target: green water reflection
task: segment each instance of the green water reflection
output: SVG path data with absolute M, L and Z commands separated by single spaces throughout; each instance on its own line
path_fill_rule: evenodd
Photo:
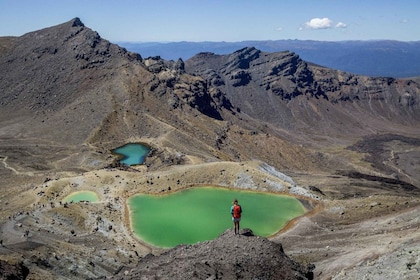
M 214 239 L 226 229 L 233 226 L 229 211 L 234 198 L 238 198 L 239 202 L 243 209 L 241 228 L 251 228 L 256 235 L 269 236 L 279 231 L 287 222 L 296 217 L 304 214 L 305 210 L 302 204 L 296 198 L 288 196 L 251 192 L 210 187 L 200 187 L 181 191 L 166 195 L 157 195 L 141 194 L 131 197 L 128 201 L 133 232 L 147 243 L 161 247 L 173 247 L 179 244 L 191 244 L 201 241 Z
M 77 202 L 84 201 L 97 202 L 99 199 L 98 195 L 94 192 L 90 191 L 77 191 L 79 192 L 74 192 L 67 196 L 63 201 L 66 202 L 72 202 L 70 201 Z
M 146 157 L 150 150 L 150 148 L 149 148 L 144 145 L 136 143 L 130 143 L 115 149 L 112 151 L 115 153 L 123 156 L 123 158 L 119 161 L 127 165 L 134 165 L 141 164 L 144 162 L 144 158 Z

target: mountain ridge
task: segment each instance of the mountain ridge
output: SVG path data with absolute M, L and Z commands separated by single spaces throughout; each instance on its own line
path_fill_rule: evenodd
M 254 47 L 266 52 L 275 52 L 288 50 L 296 53 L 304 60 L 330 68 L 361 75 L 401 78 L 420 77 L 420 68 L 418 67 L 420 59 L 420 55 L 419 51 L 420 41 L 407 42 L 388 40 L 348 41 L 332 41 L 294 40 L 287 40 L 250 41 L 230 42 L 182 42 L 152 43 L 118 42 L 116 43 L 134 52 L 142 53 L 144 57 L 153 56 L 160 56 L 165 59 L 176 60 L 179 58 L 186 60 L 200 52 L 213 52 L 219 54 L 227 54 L 245 47 Z
M 419 122 L 419 117 L 417 113 L 419 104 L 417 90 L 419 86 L 416 82 L 387 78 L 373 78 L 355 75 L 306 63 L 297 55 L 291 52 L 271 53 L 262 52 L 254 48 L 245 48 L 228 55 L 217 55 L 209 53 L 199 54 L 185 62 L 187 72 L 204 77 L 210 83 L 210 90 L 224 92 L 232 104 L 243 112 L 255 118 L 284 127 L 292 125 L 298 127 L 303 124 L 308 124 L 316 129 L 320 128 L 313 120 L 323 114 L 334 113 L 322 121 L 333 127 L 339 114 L 345 114 L 341 117 L 353 127 L 347 127 L 344 121 L 340 126 L 352 132 L 358 127 L 365 129 L 363 119 L 367 118 L 360 111 L 361 118 L 354 114 L 356 103 L 359 111 L 370 100 L 369 108 L 364 108 L 365 113 L 373 112 L 390 121 L 403 124 L 408 122 L 412 125 Z M 296 106 L 295 102 L 309 105 L 303 112 Z M 339 112 L 334 104 L 341 104 Z M 385 109 L 381 104 L 382 100 L 387 104 Z M 259 107 L 263 102 L 267 103 Z M 304 122 L 299 124 L 300 119 Z

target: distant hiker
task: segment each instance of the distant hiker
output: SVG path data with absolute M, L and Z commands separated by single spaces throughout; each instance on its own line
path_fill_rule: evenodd
M 234 224 L 234 228 L 235 234 L 239 234 L 240 225 L 239 225 L 241 218 L 242 209 L 240 205 L 238 204 L 238 200 L 236 199 L 234 199 L 233 204 L 231 207 L 230 212 L 232 216 L 232 220 Z

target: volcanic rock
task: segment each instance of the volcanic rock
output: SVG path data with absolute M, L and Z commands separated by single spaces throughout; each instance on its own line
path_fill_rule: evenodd
M 251 230 L 245 229 L 240 231 L 240 235 L 235 235 L 232 230 L 227 230 L 216 239 L 191 245 L 180 245 L 158 256 L 149 255 L 140 260 L 137 266 L 131 269 L 123 269 L 115 279 L 236 279 L 309 279 L 313 279 L 313 272 L 314 266 L 309 263 L 306 267 L 293 261 L 285 254 L 281 245 L 269 241 L 268 239 L 253 235 Z
M 26 279 L 29 273 L 29 269 L 21 263 L 15 264 L 14 265 L 2 260 L 0 260 L 0 279 Z

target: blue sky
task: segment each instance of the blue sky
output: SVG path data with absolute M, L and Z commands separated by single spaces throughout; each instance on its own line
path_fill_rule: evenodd
M 19 36 L 25 33 L 66 22 L 78 16 L 86 26 L 96 31 L 104 38 L 114 42 L 122 41 L 145 42 L 196 41 L 226 41 L 291 39 L 332 41 L 353 40 L 370 40 L 385 39 L 405 41 L 420 41 L 420 0 L 414 0 L 256 0 L 134 0 L 0 0 L 0 36 Z

